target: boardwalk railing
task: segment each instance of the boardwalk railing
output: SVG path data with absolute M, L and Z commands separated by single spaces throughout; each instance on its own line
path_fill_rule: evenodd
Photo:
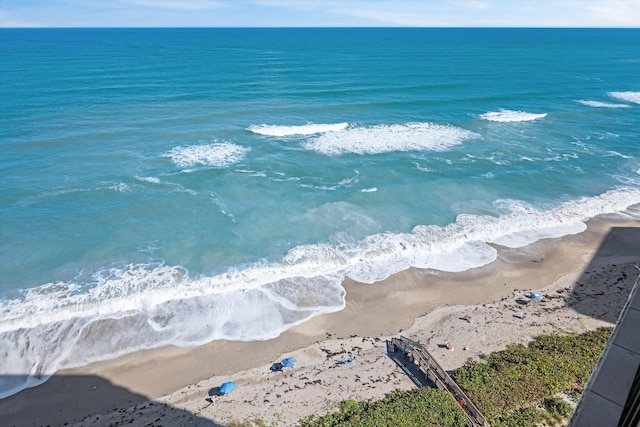
M 469 427 L 487 427 L 489 424 L 469 398 L 460 388 L 451 377 L 437 362 L 421 344 L 402 336 L 391 340 L 391 350 L 395 352 L 398 348 L 409 357 L 411 361 L 417 365 L 420 371 L 440 389 L 449 393 L 461 406 L 467 416 Z

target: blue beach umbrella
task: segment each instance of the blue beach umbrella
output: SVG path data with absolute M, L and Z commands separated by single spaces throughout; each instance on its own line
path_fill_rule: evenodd
M 230 393 L 235 390 L 236 386 L 237 385 L 233 382 L 229 381 L 222 384 L 219 389 L 222 394 L 226 394 Z
M 295 364 L 297 359 L 290 357 L 282 360 L 282 366 L 285 367 L 293 367 Z

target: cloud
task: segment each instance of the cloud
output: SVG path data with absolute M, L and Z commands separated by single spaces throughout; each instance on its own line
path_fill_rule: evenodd
M 640 24 L 640 0 L 605 0 L 587 7 L 589 14 L 596 22 L 600 22 L 604 26 L 625 26 L 638 27 Z
M 337 2 L 329 1 L 296 0 L 295 0 L 250 0 L 250 3 L 261 6 L 266 7 L 273 7 L 307 11 L 310 10 L 322 8 L 336 4 L 338 4 Z
M 132 0 L 125 0 L 123 3 L 144 7 L 164 9 L 185 10 L 207 10 L 231 7 L 227 4 L 222 2 L 210 0 Z
M 346 15 L 354 17 L 377 21 L 382 25 L 403 26 L 413 27 L 430 26 L 441 26 L 448 24 L 440 19 L 435 19 L 423 13 L 417 13 L 414 11 L 395 11 L 387 9 L 370 9 L 348 8 L 337 8 L 329 10 L 333 14 Z
M 491 7 L 491 4 L 485 1 L 473 0 L 449 0 L 450 3 L 467 9 L 487 9 Z
M 0 27 L 69 26 L 161 26 L 311 26 L 335 26 L 484 27 L 640 27 L 640 0 L 54 0 L 1 0 Z
M 14 18 L 11 14 L 1 11 L 0 12 L 0 28 L 29 28 L 42 27 L 42 24 L 32 20 L 25 20 L 18 18 Z

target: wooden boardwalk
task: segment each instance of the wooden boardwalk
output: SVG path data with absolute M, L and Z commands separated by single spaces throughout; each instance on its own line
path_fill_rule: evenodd
M 390 350 L 394 352 L 400 350 L 409 357 L 409 358 L 427 378 L 435 384 L 438 388 L 447 392 L 458 402 L 467 415 L 467 425 L 471 427 L 486 427 L 490 425 L 465 393 L 459 387 L 451 377 L 437 362 L 421 344 L 402 336 L 398 338 L 393 338 L 390 343 Z

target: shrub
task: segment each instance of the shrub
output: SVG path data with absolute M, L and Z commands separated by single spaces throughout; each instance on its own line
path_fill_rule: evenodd
M 571 414 L 572 408 L 567 402 L 553 396 L 560 392 L 565 391 L 574 396 L 582 392 L 612 332 L 612 328 L 602 328 L 581 334 L 539 336 L 527 346 L 510 344 L 506 350 L 487 355 L 482 362 L 470 362 L 455 372 L 454 379 L 493 426 L 500 427 L 529 427 L 542 424 L 546 420 L 554 423 L 566 418 Z M 386 426 L 413 427 L 440 426 L 466 426 L 466 417 L 459 405 L 446 392 L 435 389 L 420 389 L 409 391 L 397 391 L 376 402 L 358 402 L 351 400 L 343 401 L 340 412 L 321 417 L 311 416 L 298 422 L 300 427 L 379 427 Z M 547 411 L 536 408 L 536 403 Z
M 573 407 L 563 399 L 558 397 L 551 397 L 543 400 L 542 405 L 547 412 L 553 417 L 561 419 L 566 418 L 572 413 Z
M 586 384 L 611 333 L 611 328 L 600 329 L 582 334 L 556 335 L 547 335 L 538 337 L 526 347 L 522 345 L 513 345 L 504 350 L 484 357 L 485 361 L 468 364 L 456 371 L 454 377 L 459 386 L 465 391 L 487 419 L 495 418 L 498 414 L 510 413 L 533 402 L 539 402 L 560 392 L 573 389 L 581 391 Z
M 389 394 L 379 401 L 356 402 L 352 400 L 344 401 L 340 412 L 320 417 L 312 416 L 298 422 L 300 427 L 384 427 L 388 426 L 411 427 L 441 426 L 445 427 L 466 426 L 466 416 L 456 401 L 443 391 L 436 389 L 421 389 L 408 391 L 397 391 Z

